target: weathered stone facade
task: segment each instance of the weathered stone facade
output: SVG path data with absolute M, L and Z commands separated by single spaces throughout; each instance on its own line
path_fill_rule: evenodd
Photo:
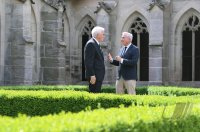
M 109 51 L 116 56 L 121 46 L 120 41 L 121 31 L 127 31 L 132 32 L 134 37 L 133 42 L 140 48 L 140 59 L 138 65 L 138 85 L 147 85 L 152 84 L 200 86 L 200 59 L 197 49 L 199 49 L 200 41 L 198 37 L 200 30 L 200 0 L 103 0 L 13 0 L 0 0 L 0 85 L 22 85 L 45 84 L 80 84 L 85 83 L 84 75 L 83 48 L 88 39 L 91 37 L 90 32 L 95 25 L 99 25 L 105 27 L 106 38 L 104 43 L 102 43 L 102 48 L 104 52 L 106 68 L 105 84 L 114 84 L 116 77 L 116 68 L 110 65 L 106 57 Z M 188 47 L 187 43 L 191 44 L 191 53 L 186 51 Z M 191 34 L 191 38 L 186 36 L 183 34 Z

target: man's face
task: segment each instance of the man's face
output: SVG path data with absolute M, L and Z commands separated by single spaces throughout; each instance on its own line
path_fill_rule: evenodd
M 130 39 L 125 35 L 122 34 L 121 39 L 121 43 L 125 46 L 126 46 L 130 43 Z
M 104 40 L 105 37 L 104 32 L 102 32 L 98 34 L 97 37 L 96 37 L 99 42 L 105 41 Z

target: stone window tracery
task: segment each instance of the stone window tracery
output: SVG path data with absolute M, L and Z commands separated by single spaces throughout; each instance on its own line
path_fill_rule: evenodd
M 94 23 L 93 23 L 89 20 L 84 27 L 82 33 L 82 35 L 86 35 L 90 36 L 91 39 L 91 30 L 93 29 L 94 25 Z
M 195 31 L 199 30 L 200 26 L 200 22 L 197 16 L 193 15 L 188 19 L 188 22 L 187 20 L 183 27 L 183 31 Z
M 183 26 L 182 31 L 182 81 L 200 81 L 200 51 L 200 19 L 195 15 L 193 15 L 188 18 Z
M 139 34 L 140 33 L 147 33 L 148 32 L 146 24 L 143 22 L 143 20 L 138 17 L 137 17 L 133 23 L 130 29 L 131 30 L 132 30 L 137 33 Z

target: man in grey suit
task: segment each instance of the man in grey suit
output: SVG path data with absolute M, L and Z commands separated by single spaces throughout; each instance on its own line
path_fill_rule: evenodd
M 93 28 L 91 34 L 92 32 L 92 37 L 87 43 L 84 50 L 85 55 L 84 58 L 85 65 L 86 71 L 86 78 L 88 79 L 89 85 L 89 92 L 98 93 L 102 92 L 101 91 L 101 88 L 105 73 L 104 56 L 102 51 L 100 47 L 100 42 L 104 41 L 104 28 L 97 26 Z
M 108 57 L 108 58 L 111 64 L 118 66 L 118 75 L 116 83 L 116 93 L 119 94 L 123 94 L 126 88 L 129 95 L 130 94 L 136 94 L 135 87 L 136 87 L 137 73 L 137 64 L 139 57 L 139 50 L 136 46 L 131 43 L 133 38 L 132 34 L 127 32 L 123 32 L 121 38 L 121 42 L 123 46 L 120 50 L 119 56 L 116 56 L 114 60 L 112 56 L 109 52 Z

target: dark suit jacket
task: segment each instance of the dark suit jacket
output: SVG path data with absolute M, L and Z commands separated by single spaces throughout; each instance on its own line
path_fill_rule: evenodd
M 113 62 L 111 64 L 118 66 L 119 66 L 118 69 L 118 75 L 117 79 L 118 79 L 122 76 L 124 80 L 137 80 L 137 64 L 139 56 L 139 49 L 134 45 L 132 43 L 126 52 L 123 56 L 121 56 L 123 59 L 123 63 L 122 65 L 119 61 L 113 60 Z
M 98 82 L 99 81 L 103 81 L 105 73 L 105 69 L 103 53 L 102 52 L 99 45 L 97 43 L 92 37 L 87 43 L 84 50 L 85 54 L 84 59 L 86 60 L 84 60 L 85 62 L 86 76 L 87 79 L 90 79 L 90 75 L 91 76 L 95 75 Z

